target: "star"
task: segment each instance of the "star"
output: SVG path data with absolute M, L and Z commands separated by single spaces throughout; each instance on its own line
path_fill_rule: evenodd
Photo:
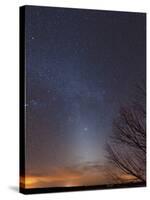
M 83 130 L 86 132 L 88 131 L 88 128 L 86 127 L 85 126 Z
M 37 106 L 38 104 L 38 102 L 36 100 L 32 99 L 31 102 L 30 102 L 32 106 Z
M 31 39 L 34 40 L 35 38 L 36 37 L 32 36 Z

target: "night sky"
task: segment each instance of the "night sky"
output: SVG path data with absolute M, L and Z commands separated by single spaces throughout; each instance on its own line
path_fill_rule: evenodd
M 26 97 L 25 101 L 26 119 L 26 175 L 28 178 L 26 182 L 26 187 L 45 187 L 102 184 L 110 182 L 107 176 L 107 162 L 105 148 L 106 143 L 112 133 L 112 122 L 117 115 L 121 105 L 129 101 L 133 91 L 134 86 L 143 78 L 145 78 L 145 14 L 139 13 L 111 12 L 103 11 L 72 9 L 40 7 L 27 6 L 25 14 L 25 57 Z

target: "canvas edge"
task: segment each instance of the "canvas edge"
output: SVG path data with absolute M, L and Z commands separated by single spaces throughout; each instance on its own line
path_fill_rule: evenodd
M 25 177 L 25 120 L 25 113 L 24 109 L 25 97 L 25 59 L 25 7 L 23 6 L 21 7 L 19 7 L 19 191 L 22 193 L 21 177 Z
M 143 12 L 133 12 L 123 11 L 103 10 L 89 9 L 79 8 L 75 8 L 57 7 L 39 6 L 25 5 L 19 7 L 19 122 L 19 173 L 20 177 L 19 186 L 19 192 L 23 194 L 32 194 L 47 193 L 66 192 L 83 191 L 94 190 L 115 189 L 120 189 L 124 188 L 125 189 L 130 188 L 141 187 L 145 187 L 147 186 L 146 182 L 142 183 L 137 183 L 130 185 L 127 186 L 125 183 L 124 185 L 118 184 L 112 185 L 92 186 L 87 186 L 67 187 L 54 187 L 48 188 L 50 187 L 44 188 L 26 188 L 24 187 L 26 186 L 21 184 L 21 177 L 25 178 L 25 112 L 24 108 L 25 100 L 25 9 L 28 7 L 33 7 L 54 8 L 58 9 L 62 8 L 76 10 L 85 10 L 94 11 L 109 12 L 113 12 L 137 14 L 143 14 L 145 18 L 145 24 L 147 21 L 147 13 Z
M 141 183 L 129 184 L 120 184 L 110 185 L 112 184 L 97 186 L 84 186 L 68 187 L 54 187 L 48 188 L 50 187 L 46 188 L 29 188 L 31 189 L 24 188 L 20 188 L 20 192 L 26 195 L 29 194 L 34 194 L 47 193 L 70 192 L 88 191 L 98 190 L 115 189 L 127 189 L 141 187 L 146 187 L 146 182 Z

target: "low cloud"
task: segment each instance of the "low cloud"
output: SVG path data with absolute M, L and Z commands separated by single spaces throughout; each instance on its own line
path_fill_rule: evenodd
M 86 163 L 81 163 L 77 165 L 55 168 L 51 168 L 50 171 L 44 174 L 43 172 L 31 173 L 32 172 L 28 173 L 24 180 L 26 188 L 55 187 L 79 186 L 95 185 L 99 185 L 115 183 L 111 176 L 109 176 L 110 170 L 114 170 L 113 169 L 109 169 L 109 167 L 102 165 L 97 162 L 84 162 Z

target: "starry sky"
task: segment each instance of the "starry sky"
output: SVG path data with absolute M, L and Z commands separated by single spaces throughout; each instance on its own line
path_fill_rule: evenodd
M 132 93 L 133 87 L 140 81 L 141 77 L 145 79 L 145 21 L 145 14 L 139 13 L 135 13 L 73 9 L 26 6 L 25 15 L 25 82 L 26 86 L 25 93 L 25 107 L 26 115 L 25 119 L 26 127 L 26 165 L 27 187 L 42 187 L 65 186 L 99 184 L 108 183 L 106 168 L 106 164 L 105 145 L 109 138 L 112 132 L 112 121 L 116 116 L 121 105 L 128 101 Z

